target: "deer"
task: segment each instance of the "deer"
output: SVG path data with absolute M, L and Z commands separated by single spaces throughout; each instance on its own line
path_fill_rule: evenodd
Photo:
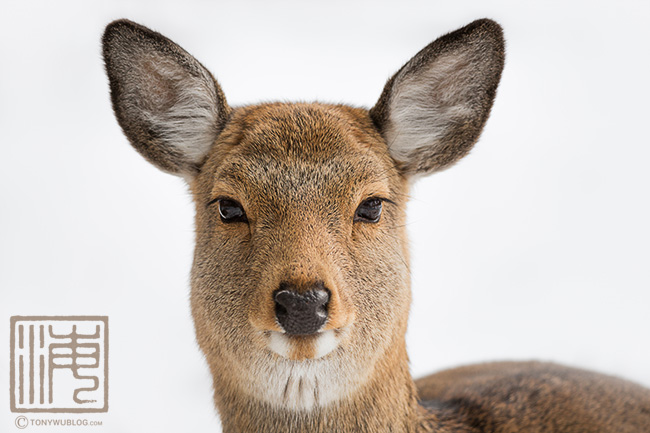
M 213 378 L 214 401 L 224 432 L 429 432 L 441 433 L 528 432 L 650 432 L 650 390 L 638 384 L 612 376 L 547 362 L 492 362 L 455 368 L 414 380 L 410 373 L 405 340 L 411 297 L 405 211 L 409 188 L 418 178 L 449 168 L 466 155 L 478 140 L 489 115 L 504 66 L 505 45 L 502 27 L 491 19 L 480 19 L 435 40 L 416 54 L 390 78 L 372 109 L 316 102 L 274 102 L 231 107 L 213 74 L 189 53 L 163 35 L 123 18 L 107 25 L 101 42 L 114 114 L 129 143 L 157 168 L 185 179 L 195 204 L 195 248 L 191 276 L 190 305 L 198 344 Z

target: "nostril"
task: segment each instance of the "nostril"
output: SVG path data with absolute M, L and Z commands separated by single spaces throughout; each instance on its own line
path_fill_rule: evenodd
M 330 291 L 326 289 L 317 289 L 307 293 L 312 293 L 314 297 L 314 301 L 313 302 L 320 307 L 325 307 L 328 302 L 329 302 L 330 296 Z
M 275 308 L 276 314 L 277 315 L 286 315 L 287 313 L 287 309 L 281 304 L 276 300 Z
M 290 308 L 295 308 L 296 304 L 300 302 L 302 296 L 296 292 L 289 290 L 280 290 L 275 293 L 274 298 L 276 303 L 280 306 Z
M 313 289 L 304 293 L 281 287 L 273 296 L 275 303 L 275 309 L 276 319 L 286 333 L 294 335 L 308 335 L 317 332 L 324 324 L 327 320 L 327 306 L 330 299 L 330 294 L 329 290 L 323 288 Z

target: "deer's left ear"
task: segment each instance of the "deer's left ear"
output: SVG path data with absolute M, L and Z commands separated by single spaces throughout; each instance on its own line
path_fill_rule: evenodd
M 408 62 L 388 81 L 378 102 L 370 111 L 373 121 L 387 142 L 391 155 L 406 176 L 429 174 L 448 167 L 467 154 L 479 137 L 491 109 L 504 64 L 504 41 L 501 27 L 493 21 L 484 19 L 474 22 L 431 43 Z

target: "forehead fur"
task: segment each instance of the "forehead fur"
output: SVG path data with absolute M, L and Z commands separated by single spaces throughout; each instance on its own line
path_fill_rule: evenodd
M 341 105 L 331 105 L 316 103 L 272 103 L 236 109 L 209 156 L 203 170 L 204 187 L 218 180 L 242 185 L 249 189 L 255 186 L 265 189 L 269 193 L 277 189 L 279 193 L 286 195 L 289 191 L 307 188 L 311 190 L 330 189 L 340 183 L 383 182 L 388 186 L 391 175 L 399 176 L 383 139 L 373 125 L 367 110 Z
M 262 150 L 287 152 L 291 157 L 308 153 L 314 156 L 331 156 L 337 149 L 345 151 L 352 144 L 359 144 L 357 150 L 374 145 L 378 147 L 383 141 L 373 125 L 367 110 L 341 105 L 330 105 L 318 103 L 274 103 L 242 108 L 233 116 L 232 124 L 241 130 L 243 135 L 240 142 L 259 145 L 270 144 L 268 149 L 258 147 L 252 150 Z

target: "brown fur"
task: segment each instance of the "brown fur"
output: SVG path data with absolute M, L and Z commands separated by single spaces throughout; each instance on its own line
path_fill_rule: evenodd
M 433 401 L 439 420 L 463 421 L 466 425 L 474 427 L 466 431 L 485 432 L 573 432 L 577 433 L 606 432 L 650 432 L 650 391 L 636 384 L 609 376 L 549 363 L 533 362 L 500 362 L 461 367 L 429 376 L 416 381 L 421 399 Z
M 196 245 L 192 275 L 191 304 L 198 342 L 206 357 L 214 380 L 215 400 L 225 432 L 581 432 L 650 431 L 650 392 L 634 384 L 588 372 L 540 363 L 507 363 L 472 366 L 440 373 L 414 383 L 409 373 L 405 340 L 410 294 L 405 212 L 410 178 L 448 167 L 467 153 L 480 134 L 491 108 L 504 60 L 502 29 L 495 23 L 484 19 L 443 37 L 422 50 L 389 81 L 377 105 L 371 111 L 342 105 L 273 103 L 231 109 L 219 87 L 207 70 L 171 41 L 143 27 L 123 20 L 110 24 L 104 37 L 104 51 L 116 116 L 132 144 L 154 164 L 187 178 L 196 206 Z M 284 356 L 269 349 L 271 338 L 283 335 L 275 316 L 272 293 L 283 283 L 301 292 L 323 286 L 331 292 L 325 331 L 332 332 L 338 342 L 333 351 L 316 360 L 320 334 L 283 339 L 289 346 Z M 211 146 L 175 142 L 183 122 L 170 129 L 149 121 L 151 112 L 164 114 L 180 106 L 186 113 L 193 133 L 215 134 Z M 383 198 L 383 212 L 377 224 L 354 221 L 355 209 L 370 196 Z M 249 222 L 223 223 L 215 200 L 225 197 L 241 203 Z M 397 149 L 391 146 L 404 140 L 404 133 L 419 134 L 417 148 Z M 208 93 L 198 104 L 188 103 L 187 96 L 198 87 Z M 417 124 L 424 114 L 438 126 Z M 214 104 L 214 110 L 203 110 L 207 100 Z M 150 64 L 153 58 L 165 67 Z

